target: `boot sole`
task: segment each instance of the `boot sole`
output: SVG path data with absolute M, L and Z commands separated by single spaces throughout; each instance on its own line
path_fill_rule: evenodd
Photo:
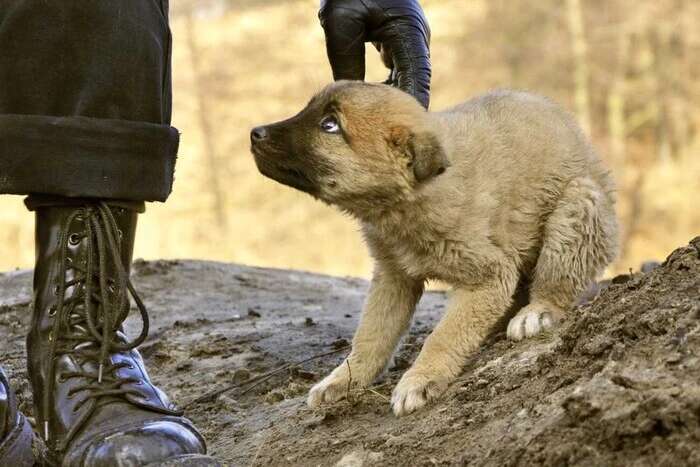
M 187 455 L 184 455 L 162 461 L 147 464 L 145 467 L 223 467 L 223 464 L 219 461 L 207 455 L 195 454 L 191 454 Z
M 19 414 L 17 424 L 9 434 L 5 440 L 0 445 L 0 464 L 4 466 L 23 467 L 32 467 L 35 462 L 32 446 L 34 437 L 33 430 L 24 416 Z

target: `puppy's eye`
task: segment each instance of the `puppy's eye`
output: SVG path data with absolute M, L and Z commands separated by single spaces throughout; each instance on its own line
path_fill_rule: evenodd
M 321 130 L 328 133 L 336 134 L 340 132 L 340 124 L 335 116 L 330 115 L 323 118 L 320 123 Z

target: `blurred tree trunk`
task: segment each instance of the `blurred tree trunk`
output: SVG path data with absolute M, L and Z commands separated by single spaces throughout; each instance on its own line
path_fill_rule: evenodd
M 582 9 L 580 0 L 567 0 L 567 11 L 568 21 L 574 64 L 574 93 L 576 112 L 578 116 L 580 123 L 586 134 L 590 135 L 591 127 L 589 93 L 589 70 L 587 60 L 587 52 L 588 46 L 585 35 Z
M 627 162 L 626 141 L 628 134 L 628 129 L 626 113 L 627 72 L 629 68 L 631 39 L 628 31 L 623 27 L 618 32 L 615 65 L 612 71 L 611 82 L 607 97 L 607 119 L 610 144 L 610 158 L 619 187 L 620 193 L 627 207 L 627 214 L 622 221 L 623 226 L 619 259 L 623 264 L 627 262 L 630 241 L 636 233 L 642 209 L 641 200 L 641 191 L 644 180 L 644 173 L 638 173 L 635 181 L 630 187 L 626 167 Z
M 654 99 L 656 100 L 657 114 L 655 133 L 656 133 L 656 157 L 658 161 L 667 162 L 671 160 L 672 149 L 671 148 L 668 105 L 670 94 L 669 80 L 671 63 L 665 45 L 666 39 L 663 34 L 657 27 L 653 27 L 649 33 L 651 48 L 653 55 L 653 68 L 655 88 Z
M 184 13 L 186 28 L 186 41 L 193 76 L 194 91 L 198 106 L 198 116 L 202 133 L 204 152 L 207 164 L 207 173 L 208 187 L 213 197 L 213 208 L 218 229 L 224 234 L 228 228 L 228 219 L 225 207 L 225 195 L 222 190 L 219 178 L 220 171 L 215 145 L 215 135 L 210 119 L 211 112 L 205 84 L 205 76 L 202 70 L 200 59 L 201 52 L 197 43 L 195 27 L 192 11 L 189 7 Z
M 627 136 L 626 105 L 627 75 L 630 51 L 630 35 L 624 30 L 619 32 L 617 49 L 616 66 L 614 70 L 607 99 L 608 129 L 610 141 L 610 154 L 618 179 L 622 179 L 626 160 L 626 140 Z

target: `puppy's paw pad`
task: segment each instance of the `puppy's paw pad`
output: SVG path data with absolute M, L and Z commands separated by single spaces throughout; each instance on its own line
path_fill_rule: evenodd
M 418 374 L 413 374 L 409 371 L 400 380 L 393 392 L 391 402 L 394 414 L 397 416 L 407 415 L 423 407 L 429 403 L 440 397 L 447 388 L 447 384 L 439 378 L 433 378 Z
M 526 337 L 530 337 L 552 327 L 556 323 L 555 314 L 545 308 L 526 308 L 522 310 L 514 317 L 510 321 L 507 328 L 507 334 L 508 338 L 518 341 Z
M 348 391 L 349 385 L 349 379 L 330 374 L 320 382 L 313 386 L 310 390 L 307 399 L 307 405 L 310 407 L 315 408 L 319 406 L 323 403 L 335 402 L 345 397 Z

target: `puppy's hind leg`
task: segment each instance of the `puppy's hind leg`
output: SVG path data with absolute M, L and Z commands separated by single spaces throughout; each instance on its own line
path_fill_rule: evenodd
M 426 340 L 421 351 L 413 365 L 403 376 L 393 391 L 392 400 L 393 411 L 397 416 L 409 414 L 439 397 L 459 374 L 468 356 L 477 349 L 487 335 L 492 331 L 509 307 L 518 281 L 518 275 L 516 267 L 504 258 L 503 263 L 492 265 L 493 274 L 488 274 L 481 283 L 457 286 L 451 295 L 446 314 Z
M 507 330 L 508 338 L 518 340 L 535 335 L 560 321 L 576 299 L 616 255 L 617 247 L 617 228 L 612 199 L 597 183 L 589 178 L 574 179 L 566 188 L 545 226 L 542 248 L 536 264 L 530 291 L 530 304 L 523 308 L 509 323 Z

